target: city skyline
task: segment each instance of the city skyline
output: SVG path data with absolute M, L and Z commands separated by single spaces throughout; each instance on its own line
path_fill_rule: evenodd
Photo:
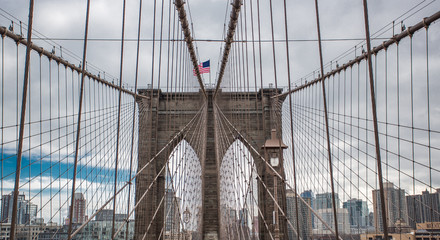
M 440 0 L 346 1 L 288 1 L 273 4 L 269 1 L 216 0 L 124 1 L 116 0 L 52 1 L 5 0 L 0 8 L 1 114 L 0 219 L 1 231 L 17 238 L 28 228 L 28 237 L 35 235 L 44 239 L 70 237 L 82 231 L 88 232 L 88 238 L 104 238 L 122 229 L 136 238 L 174 238 L 173 233 L 190 232 L 191 238 L 216 239 L 257 238 L 264 240 L 293 238 L 294 225 L 299 226 L 297 235 L 304 240 L 351 237 L 357 240 L 379 240 L 381 235 L 404 233 L 402 240 L 414 240 L 423 231 L 440 231 L 440 173 L 440 112 L 436 103 L 440 102 L 440 67 Z M 200 73 L 198 65 L 209 61 L 209 74 Z
M 395 189 L 393 183 L 386 183 L 385 197 L 387 206 L 387 215 L 390 221 L 388 223 L 389 228 L 396 228 L 396 223 L 416 229 L 416 224 L 430 222 L 435 222 L 440 220 L 440 188 L 434 194 L 424 190 L 420 195 L 404 195 L 404 189 Z M 381 226 L 381 218 L 377 219 L 373 216 L 380 216 L 380 206 L 372 205 L 376 207 L 369 209 L 366 201 L 361 199 L 353 198 L 342 202 L 342 207 L 337 204 L 338 218 L 345 219 L 340 222 L 340 231 L 344 234 L 364 234 L 370 231 L 384 232 Z M 300 194 L 307 203 L 312 206 L 331 227 L 334 221 L 333 216 L 331 193 L 320 193 L 314 194 L 309 189 Z M 287 198 L 287 210 L 288 218 L 293 225 L 297 221 L 293 216 L 288 214 L 295 211 L 294 204 L 294 192 L 288 189 L 286 194 Z M 299 215 L 301 224 L 308 220 L 301 220 L 307 210 L 309 215 L 314 216 L 311 210 L 302 201 L 298 200 L 301 204 L 299 209 L 303 213 Z M 313 222 L 315 226 L 309 227 L 309 231 L 314 230 L 323 232 L 327 231 L 321 222 L 316 218 Z M 414 215 L 407 211 L 414 206 L 420 215 L 415 218 L 415 222 L 411 222 Z M 403 201 L 403 196 L 406 199 L 417 198 L 419 199 L 412 202 Z M 430 216 L 424 216 L 428 212 L 434 214 L 432 220 Z M 372 195 L 377 195 L 378 190 L 372 190 Z M 400 208 L 397 204 L 400 198 L 401 203 Z M 289 230 L 290 238 L 293 231 Z M 304 230 L 304 225 L 302 225 L 303 232 L 308 230 Z M 302 232 L 303 237 L 308 235 Z M 315 196 L 318 196 L 319 201 Z M 305 207 L 305 210 L 301 209 Z

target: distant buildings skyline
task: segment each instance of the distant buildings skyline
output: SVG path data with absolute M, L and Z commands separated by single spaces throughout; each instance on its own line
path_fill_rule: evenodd
M 67 220 L 67 224 L 68 222 L 68 221 L 72 220 L 72 223 L 79 224 L 84 223 L 87 219 L 86 214 L 85 216 L 86 208 L 86 200 L 83 193 L 75 193 L 74 197 L 73 210 L 73 216 L 71 219 L 70 215 Z M 70 205 L 69 208 L 70 210 Z
M 388 222 L 388 227 L 390 231 L 398 231 L 395 229 L 417 229 L 416 224 L 431 222 L 440 222 L 440 188 L 432 193 L 426 190 L 420 194 L 412 195 L 406 195 L 404 189 L 397 187 L 391 182 L 384 183 L 386 211 Z M 335 192 L 337 210 L 338 226 L 340 234 L 362 234 L 372 232 L 383 232 L 383 225 L 381 217 L 381 211 L 379 189 L 373 189 L 371 193 L 373 197 L 369 201 L 374 203 L 372 209 L 367 200 L 355 198 L 348 199 L 342 203 L 341 209 L 339 195 Z M 306 239 L 311 229 L 314 231 L 310 234 L 330 234 L 322 222 L 318 218 L 314 218 L 310 228 L 307 217 L 309 213 L 312 219 L 313 217 L 312 208 L 329 226 L 334 227 L 334 221 L 332 201 L 332 196 L 330 192 L 314 194 L 311 190 L 306 190 L 300 194 L 303 200 L 299 200 L 299 217 L 301 238 Z M 296 228 L 295 203 L 295 195 L 292 190 L 286 189 L 286 202 L 287 218 Z M 293 230 L 288 226 L 289 239 L 295 239 Z M 304 200 L 308 206 L 304 204 Z
M 329 192 L 325 192 L 327 193 L 320 193 L 316 194 L 315 204 L 315 208 L 316 210 L 321 209 L 333 208 L 332 203 L 332 194 Z M 340 208 L 340 202 L 338 193 L 335 193 L 335 200 L 336 208 Z
M 31 200 L 26 200 L 24 194 L 19 194 L 17 202 L 18 203 L 17 208 L 17 224 L 31 224 L 35 219 L 37 215 L 37 211 L 38 207 L 37 205 L 29 201 Z M 13 203 L 14 197 L 12 191 L 10 194 L 3 195 L 1 201 L 1 212 L 0 217 L 1 215 L 0 223 L 11 223 L 12 219 Z
M 407 228 L 416 229 L 418 223 L 440 222 L 440 188 L 431 194 L 427 189 L 419 194 L 405 195 L 405 190 L 387 181 L 384 185 L 388 224 L 389 229 L 400 229 Z M 341 234 L 362 234 L 374 231 L 383 232 L 383 226 L 381 220 L 381 211 L 379 189 L 372 189 L 373 208 L 369 207 L 368 202 L 362 199 L 351 198 L 340 204 L 339 195 L 335 193 L 337 210 L 338 228 Z M 331 193 L 319 193 L 315 195 L 310 189 L 300 193 L 302 200 L 298 199 L 299 222 L 300 226 L 300 235 L 303 240 L 311 239 L 314 234 L 332 234 L 321 221 L 314 216 L 312 209 L 330 226 L 334 226 L 334 220 Z M 27 200 L 25 194 L 19 194 L 19 200 L 18 224 L 45 224 L 37 218 L 38 206 Z M 170 223 L 166 230 L 171 231 L 176 225 L 175 232 L 179 231 L 178 224 L 172 219 L 178 219 L 178 212 L 177 207 L 171 207 L 180 200 L 172 189 L 167 189 L 166 194 L 167 217 L 166 224 Z M 228 208 L 228 216 L 231 223 L 248 226 L 257 226 L 255 217 L 250 216 L 248 210 Z M 86 200 L 83 193 L 75 193 L 75 200 L 73 222 L 79 224 L 87 221 L 86 210 Z M 9 223 L 12 210 L 13 194 L 2 195 L 1 204 L 1 223 Z M 295 207 L 295 195 L 292 190 L 286 189 L 286 199 L 287 217 L 293 226 L 296 226 Z M 104 209 L 96 215 L 94 221 L 111 221 L 113 216 L 113 209 Z M 122 221 L 126 218 L 126 214 L 116 214 L 116 221 Z M 293 232 L 288 225 L 289 239 L 293 239 Z
M 440 222 L 440 189 L 436 189 L 436 192 L 432 193 L 426 190 L 420 194 L 410 195 L 406 196 L 408 215 L 408 225 L 414 229 L 416 228 L 417 223 L 434 222 Z
M 394 184 L 390 182 L 386 182 L 384 185 L 384 196 L 387 221 L 389 227 L 393 226 L 399 220 L 403 221 L 408 224 L 408 217 L 407 204 L 405 196 L 405 191 L 400 188 L 394 188 Z M 374 225 L 377 231 L 383 232 L 384 230 L 382 216 L 382 209 L 380 197 L 380 192 L 378 188 L 372 191 L 374 218 Z
M 113 221 L 113 210 L 111 209 L 102 209 L 101 211 L 97 213 L 95 217 L 95 221 Z M 115 221 L 125 221 L 127 217 L 127 214 L 115 213 Z
M 347 209 L 349 218 L 350 228 L 353 229 L 359 228 L 364 229 L 368 227 L 369 219 L 369 211 L 368 207 L 367 202 L 360 199 L 352 198 L 354 199 L 350 199 L 345 202 L 343 202 L 343 209 Z
M 350 226 L 348 214 L 348 210 L 343 208 L 337 208 L 338 230 L 340 234 L 350 234 Z M 334 231 L 335 222 L 333 214 L 333 209 L 331 208 L 327 208 L 323 209 L 319 209 L 315 211 L 320 215 L 324 222 L 326 222 Z M 333 233 L 329 230 L 327 228 L 318 218 L 315 218 L 315 224 L 316 228 L 314 229 L 314 233 L 321 234 L 331 234 Z
M 51 222 L 45 223 L 43 218 L 37 218 L 37 214 L 39 210 L 38 205 L 31 203 L 30 200 L 26 200 L 26 194 L 19 194 L 18 201 L 17 224 L 16 237 L 23 240 L 38 239 L 42 240 L 65 239 L 68 237 L 67 231 L 70 218 L 65 218 L 65 223 L 59 223 Z M 95 219 L 91 221 L 77 234 L 75 239 L 111 239 L 111 231 L 113 220 L 113 209 L 103 209 L 95 215 Z M 0 216 L 2 228 L 0 231 L 0 239 L 9 239 L 11 224 L 13 196 L 13 193 L 3 195 L 1 199 L 1 209 Z M 79 225 L 87 220 L 86 209 L 86 200 L 83 193 L 76 193 L 74 207 L 74 228 L 78 227 Z M 130 220 L 126 223 L 127 214 L 115 213 L 115 221 L 119 224 L 128 224 L 128 232 L 126 232 L 127 228 L 123 227 L 115 238 L 117 240 L 125 240 L 127 233 L 130 240 L 134 234 L 134 220 Z
M 178 205 L 180 200 L 181 199 L 176 197 L 176 192 L 172 189 L 169 188 L 165 190 L 165 232 L 176 233 L 179 231 L 180 227 L 179 207 Z
M 299 222 L 300 232 L 299 231 L 300 236 L 303 240 L 307 240 L 311 239 L 312 235 L 313 223 L 313 215 L 310 209 L 307 205 L 312 206 L 313 200 L 313 195 L 312 191 L 306 191 L 302 193 L 301 192 L 301 196 L 305 202 L 305 203 L 298 198 L 298 209 L 299 213 L 298 218 Z M 289 189 L 286 192 L 286 200 L 287 218 L 295 228 L 297 227 L 296 220 L 296 202 L 295 195 L 293 191 Z M 296 239 L 294 231 L 288 223 L 287 230 L 288 228 L 288 239 L 292 240 Z

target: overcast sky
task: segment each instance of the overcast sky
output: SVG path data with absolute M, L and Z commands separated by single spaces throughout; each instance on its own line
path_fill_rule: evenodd
M 58 39 L 73 39 L 71 40 L 56 40 L 57 44 L 63 45 L 65 59 L 67 49 L 81 58 L 83 44 L 86 1 L 59 1 L 41 0 L 35 2 L 34 19 L 34 29 L 49 38 Z M 356 39 L 351 40 L 324 42 L 324 63 L 329 62 L 361 42 L 359 39 L 365 38 L 363 18 L 362 1 L 319 1 L 322 39 Z M 378 37 L 388 38 L 392 36 L 391 21 L 396 20 L 395 32 L 400 33 L 400 20 L 407 26 L 417 23 L 424 17 L 429 16 L 438 11 L 440 5 L 439 1 L 414 1 L 410 0 L 388 1 L 377 1 L 369 1 L 370 31 L 374 33 L 386 26 L 388 31 Z M 222 40 L 225 16 L 230 12 L 229 1 L 221 0 L 190 0 L 184 5 L 193 23 L 193 36 L 198 39 Z M 89 35 L 89 39 L 120 39 L 121 33 L 122 0 L 92 0 L 91 5 Z M 296 1 L 288 1 L 288 15 L 289 39 L 302 40 L 317 40 L 314 1 Z M 89 41 L 87 61 L 116 78 L 119 74 L 120 41 Z M 290 44 L 290 51 L 293 82 L 319 68 L 317 41 L 306 42 L 300 41 Z M 213 83 L 219 60 L 221 42 L 196 42 L 201 62 L 211 58 L 212 73 L 211 78 Z M 126 39 L 136 39 L 139 0 L 127 0 Z M 27 24 L 28 0 L 2 0 L 1 8 Z M 140 85 L 145 86 L 151 75 L 151 42 L 141 44 Z M 136 44 L 133 40 L 126 43 L 124 73 L 124 82 L 133 85 Z M 152 39 L 153 1 L 144 1 L 141 38 Z M 275 39 L 285 40 L 282 9 L 282 1 L 273 1 L 275 32 Z M 261 39 L 270 40 L 268 1 L 261 1 Z M 266 69 L 265 84 L 271 81 L 266 79 L 272 76 L 271 43 L 263 43 L 263 64 Z M 280 70 L 285 66 L 285 43 L 279 43 L 276 48 L 277 60 Z M 168 23 L 168 1 L 165 0 L 163 39 L 167 39 Z M 159 21 L 161 1 L 157 1 L 157 17 L 156 38 L 159 38 Z M 49 44 L 35 39 L 34 42 L 48 49 L 52 48 L 53 43 Z M 286 75 L 280 74 L 279 81 L 281 86 L 287 86 Z M 10 20 L 0 16 L 0 25 L 9 26 Z M 343 60 L 347 61 L 355 57 L 353 53 Z M 247 3 L 247 14 L 250 19 L 249 3 Z M 402 18 L 401 16 L 415 7 L 417 7 Z M 381 40 L 373 42 L 373 46 L 383 41 Z M 255 2 L 254 4 L 254 20 L 256 19 Z M 248 40 L 252 32 L 248 29 Z M 162 51 L 166 53 L 166 45 Z M 18 32 L 18 25 L 14 30 Z M 207 81 L 209 76 L 204 76 Z
M 86 0 L 61 1 L 57 0 L 39 0 L 35 2 L 33 43 L 50 51 L 55 45 L 55 53 L 78 66 L 82 56 L 84 31 Z M 364 29 L 362 0 L 320 0 L 319 5 L 320 11 L 321 35 L 323 39 L 323 56 L 327 71 L 335 68 L 336 62 L 340 65 L 360 55 L 365 35 Z M 122 21 L 122 0 L 91 0 L 88 50 L 87 54 L 88 70 L 95 74 L 100 74 L 111 82 L 119 77 L 121 25 Z M 316 77 L 319 64 L 314 1 L 292 0 L 288 2 L 288 28 L 290 42 L 291 82 L 310 80 Z M 225 26 L 229 20 L 230 1 L 222 0 L 187 0 L 185 6 L 194 38 L 200 63 L 211 59 L 211 81 L 215 82 L 218 69 Z M 389 0 L 385 1 L 369 0 L 370 31 L 377 40 L 373 40 L 372 45 L 377 45 L 401 31 L 401 20 L 406 27 L 413 25 L 440 10 L 440 1 L 432 0 Z M 152 46 L 153 30 L 153 0 L 143 1 L 141 36 L 140 56 L 139 85 L 144 87 L 151 82 Z M 136 45 L 139 0 L 127 0 L 126 37 L 124 60 L 123 81 L 126 86 L 134 86 Z M 0 25 L 9 27 L 13 19 L 15 33 L 20 34 L 19 20 L 23 22 L 23 35 L 25 37 L 29 2 L 25 0 L 0 0 Z M 430 92 L 437 93 L 440 89 L 439 77 L 440 28 L 434 23 L 429 32 L 432 83 Z M 272 46 L 270 42 L 263 42 L 262 49 L 263 86 L 267 86 L 274 81 Z M 275 59 L 277 63 L 278 85 L 284 88 L 287 84 L 285 43 L 276 43 Z M 273 0 L 274 22 L 274 39 L 285 40 L 284 28 L 283 1 Z M 261 39 L 271 40 L 269 9 L 268 1 L 260 0 Z M 177 21 L 168 22 L 169 12 L 169 0 L 164 0 L 163 29 L 163 39 L 169 39 L 168 32 Z M 416 118 L 425 119 L 426 110 L 423 106 L 424 93 L 423 89 L 417 92 L 415 103 L 420 102 L 420 108 L 416 109 Z M 245 1 L 241 14 L 247 14 L 247 32 L 246 37 L 249 41 L 252 37 L 249 1 Z M 440 127 L 439 119 L 440 115 L 439 107 L 433 104 L 431 115 L 432 129 L 438 131 Z M 160 39 L 161 1 L 157 0 L 155 39 Z M 162 47 L 162 78 L 166 77 L 167 45 L 165 41 Z M 155 50 L 154 82 L 158 77 L 158 69 L 159 43 L 157 42 Z M 15 66 L 11 63 L 6 62 L 5 73 L 15 77 Z M 15 55 L 14 43 L 6 43 L 6 57 Z M 254 0 L 253 20 L 255 39 L 257 39 L 256 5 Z M 422 54 L 424 45 L 422 37 L 414 46 Z M 433 134 L 433 146 L 440 146 L 440 136 Z M 426 61 L 424 57 L 415 56 L 417 66 L 424 68 L 419 63 Z M 6 111 L 11 117 L 16 115 L 16 107 Z M 432 104 L 440 101 L 439 97 L 433 94 Z M 204 74 L 204 80 L 209 83 L 209 74 Z M 15 83 L 10 81 L 5 83 L 13 88 Z M 426 123 L 417 123 L 422 128 L 426 129 Z M 408 49 L 403 47 L 402 54 L 408 54 Z M 425 142 L 426 136 L 420 136 L 420 142 Z M 253 44 L 248 43 L 249 55 Z M 439 179 L 435 178 L 434 185 L 438 186 Z M 161 87 L 165 87 L 165 81 L 161 80 Z M 421 154 L 421 158 L 425 159 L 427 154 Z M 379 108 L 379 113 L 383 113 L 384 109 Z M 171 18 L 175 14 L 172 7 Z M 402 64 L 408 62 L 403 58 Z M 41 40 L 45 37 L 52 40 Z M 395 28 L 391 27 L 395 20 Z M 422 30 L 418 37 L 423 36 Z M 238 27 L 237 34 L 242 29 Z M 251 72 L 251 78 L 256 74 Z M 395 122 L 395 118 L 388 121 Z M 409 118 L 405 116 L 402 121 Z

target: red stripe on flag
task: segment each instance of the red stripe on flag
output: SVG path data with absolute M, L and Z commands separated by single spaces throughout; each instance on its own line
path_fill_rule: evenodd
M 203 64 L 204 63 L 200 63 L 198 66 L 200 74 L 209 73 L 210 71 L 210 67 L 205 67 L 204 69 Z M 193 69 L 193 75 L 195 76 L 197 75 L 195 69 Z

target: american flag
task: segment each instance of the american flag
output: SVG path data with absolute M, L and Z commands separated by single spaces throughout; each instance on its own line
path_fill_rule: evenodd
M 203 62 L 198 65 L 199 70 L 200 74 L 207 73 L 211 72 L 210 71 L 210 60 Z M 195 69 L 193 71 L 194 76 L 196 76 L 197 75 Z

